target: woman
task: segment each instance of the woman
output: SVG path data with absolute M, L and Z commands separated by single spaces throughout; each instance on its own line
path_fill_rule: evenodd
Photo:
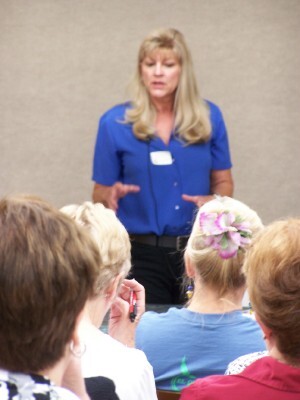
M 101 204 L 94 204 L 90 202 L 85 202 L 81 206 L 73 205 L 64 207 L 62 211 L 72 217 L 75 221 L 86 229 L 96 242 L 99 249 L 102 260 L 99 264 L 95 296 L 88 300 L 84 312 L 83 320 L 80 327 L 80 338 L 87 348 L 82 357 L 82 370 L 85 378 L 95 377 L 101 375 L 112 379 L 116 386 L 116 392 L 121 400 L 151 400 L 156 399 L 156 392 L 153 371 L 143 352 L 133 348 L 137 322 L 144 311 L 145 301 L 145 295 L 143 287 L 134 280 L 124 280 L 130 268 L 130 242 L 128 234 L 112 210 L 107 209 Z M 113 337 L 99 330 L 105 315 L 110 310 L 109 332 Z M 134 291 L 137 298 L 136 316 L 130 319 L 130 297 Z
M 145 313 L 138 326 L 136 339 L 137 347 L 143 350 L 154 369 L 156 385 L 159 389 L 179 391 L 197 378 L 218 373 L 224 373 L 229 362 L 241 355 L 265 349 L 262 333 L 256 321 L 242 311 L 242 301 L 245 290 L 245 279 L 241 269 L 245 252 L 252 239 L 263 226 L 257 214 L 243 203 L 228 197 L 220 197 L 204 204 L 198 211 L 185 253 L 186 274 L 193 282 L 194 288 L 192 298 L 185 308 L 172 308 L 166 313 L 159 314 L 152 312 Z
M 300 306 L 300 219 L 291 219 L 275 222 L 268 227 L 257 237 L 247 255 L 244 267 L 247 277 L 249 296 L 254 309 L 256 318 L 262 329 L 270 356 L 265 356 L 255 361 L 239 374 L 227 376 L 213 376 L 199 380 L 183 391 L 181 400 L 216 399 L 241 399 L 246 400 L 250 399 L 295 400 L 300 398 L 300 316 L 299 312 Z
M 94 187 L 93 200 L 104 204 L 115 211 L 131 236 L 132 242 L 133 276 L 145 287 L 147 303 L 175 304 L 182 302 L 180 287 L 183 268 L 181 250 L 185 247 L 191 228 L 195 207 L 211 199 L 213 194 L 232 196 L 233 190 L 233 183 L 231 175 L 231 163 L 226 129 L 220 109 L 211 102 L 205 101 L 199 96 L 193 69 L 191 56 L 182 34 L 174 29 L 161 29 L 150 34 L 142 43 L 139 51 L 137 68 L 133 84 L 133 92 L 131 101 L 114 107 L 105 113 L 100 120 L 99 129 L 95 148 L 93 172 Z
M 0 349 L 0 399 L 54 399 L 85 400 L 89 399 L 81 372 L 80 359 L 83 349 L 79 337 L 78 328 L 84 306 L 88 296 L 92 294 L 100 257 L 96 246 L 89 236 L 70 219 L 41 200 L 33 197 L 16 196 L 0 199 Z

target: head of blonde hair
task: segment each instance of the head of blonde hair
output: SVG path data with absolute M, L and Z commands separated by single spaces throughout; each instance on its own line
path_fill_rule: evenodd
M 242 266 L 246 249 L 249 245 L 244 245 L 238 248 L 236 254 L 227 258 L 222 258 L 219 251 L 211 244 L 207 242 L 205 233 L 202 228 L 200 223 L 200 219 L 203 213 L 210 215 L 211 214 L 219 216 L 225 213 L 230 213 L 234 215 L 236 220 L 248 226 L 250 241 L 263 227 L 261 220 L 256 212 L 243 203 L 230 197 L 218 197 L 206 203 L 200 208 L 195 219 L 190 237 L 186 248 L 185 255 L 193 264 L 196 270 L 196 275 L 200 278 L 202 283 L 214 289 L 218 294 L 221 297 L 230 292 L 239 289 L 245 285 L 245 277 L 242 270 Z
M 99 250 L 102 262 L 98 265 L 99 273 L 95 285 L 95 294 L 99 294 L 104 292 L 112 281 L 117 275 L 121 274 L 125 277 L 128 273 L 131 265 L 130 261 L 131 257 L 130 253 L 131 247 L 129 236 L 125 228 L 118 219 L 113 211 L 105 207 L 99 203 L 93 203 L 88 201 L 80 205 L 67 205 L 60 210 L 68 215 L 87 230 L 96 243 Z
M 286 219 L 288 220 L 277 221 L 271 224 L 262 231 L 254 241 L 246 257 L 244 267 L 247 278 L 247 284 L 251 303 L 257 315 L 263 324 L 271 330 L 276 342 L 276 346 L 288 362 L 299 364 L 300 360 L 300 246 L 300 219 Z
M 136 72 L 131 85 L 132 91 L 132 107 L 127 110 L 126 114 L 125 121 L 133 124 L 133 129 L 135 136 L 142 140 L 147 140 L 154 136 L 155 130 L 154 124 L 156 113 L 148 92 L 143 83 L 141 72 L 141 64 L 146 56 L 154 52 L 159 51 L 171 50 L 181 65 L 181 72 L 178 87 L 176 91 L 174 108 L 175 118 L 175 129 L 177 134 L 189 144 L 203 142 L 207 141 L 210 137 L 211 129 L 208 106 L 199 95 L 193 65 L 191 54 L 182 33 L 175 29 L 169 28 L 165 28 L 156 30 L 149 34 L 143 41 L 139 49 Z

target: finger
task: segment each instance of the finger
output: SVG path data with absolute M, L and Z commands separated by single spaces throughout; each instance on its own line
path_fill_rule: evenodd
M 134 279 L 128 280 L 129 279 L 125 279 L 124 282 L 125 285 L 135 292 L 137 301 L 137 316 L 141 317 L 140 316 L 145 312 L 145 290 L 143 286 Z
M 136 291 L 140 290 L 144 290 L 143 284 L 142 286 L 138 281 L 133 278 L 134 279 L 125 279 L 123 280 L 123 284 L 127 287 Z
M 121 298 L 119 297 L 117 297 L 114 301 L 111 307 L 110 314 L 110 318 L 112 319 L 117 316 L 119 317 L 124 316 L 128 317 L 127 316 L 129 312 L 129 303 Z
M 113 210 L 115 212 L 117 212 L 118 208 L 118 202 L 115 198 L 111 198 L 109 204 L 108 203 L 109 208 Z
M 118 296 L 127 301 L 129 301 L 131 288 L 126 285 L 127 284 L 122 283 L 120 287 L 118 292 Z
M 182 199 L 189 202 L 194 202 L 192 203 L 197 204 L 198 198 L 198 196 L 194 196 L 183 194 L 182 197 Z
M 120 198 L 125 196 L 130 193 L 136 193 L 140 191 L 140 186 L 136 185 L 128 184 L 124 184 L 120 182 L 118 182 L 114 185 L 117 197 Z
M 136 193 L 140 191 L 140 186 L 136 185 L 130 185 L 126 184 L 125 186 L 124 184 L 124 189 L 126 193 L 126 194 L 131 193 Z

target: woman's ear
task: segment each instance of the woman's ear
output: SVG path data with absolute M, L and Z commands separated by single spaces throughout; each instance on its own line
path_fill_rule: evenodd
M 272 330 L 270 328 L 266 327 L 264 323 L 261 320 L 258 314 L 256 312 L 255 314 L 255 318 L 258 323 L 260 326 L 263 332 L 264 336 L 264 340 L 266 340 L 270 343 L 272 336 Z
M 114 277 L 110 284 L 109 284 L 107 289 L 105 292 L 105 297 L 107 301 L 111 301 L 112 302 L 115 298 L 118 292 L 118 290 L 124 278 L 124 277 L 123 273 L 119 273 L 116 277 Z
M 195 276 L 195 268 L 192 262 L 191 261 L 189 256 L 185 252 L 184 259 L 186 275 L 190 278 L 194 278 Z

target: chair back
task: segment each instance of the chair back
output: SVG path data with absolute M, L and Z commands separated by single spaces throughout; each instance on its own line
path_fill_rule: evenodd
M 180 397 L 180 392 L 170 391 L 165 390 L 157 389 L 157 396 L 158 400 L 178 400 Z

